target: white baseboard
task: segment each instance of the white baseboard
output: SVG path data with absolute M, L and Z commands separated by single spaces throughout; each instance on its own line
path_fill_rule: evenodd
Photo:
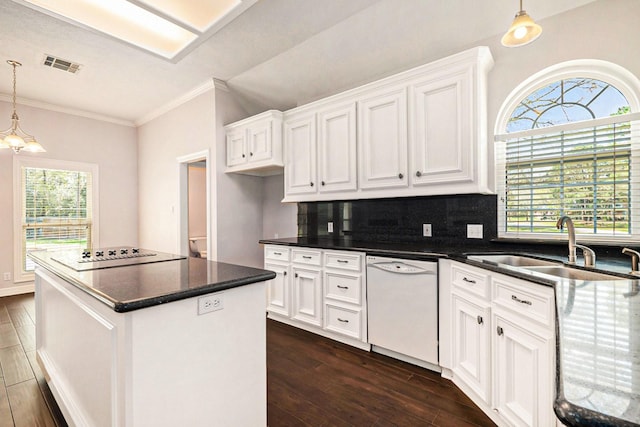
M 35 289 L 33 282 L 30 284 L 17 286 L 5 288 L 0 288 L 0 297 L 3 297 L 23 294 L 28 293 L 33 293 Z

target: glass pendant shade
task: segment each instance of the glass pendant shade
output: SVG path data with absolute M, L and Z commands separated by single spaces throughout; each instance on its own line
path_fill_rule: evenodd
M 512 47 L 522 46 L 531 43 L 540 36 L 542 29 L 540 25 L 536 24 L 530 16 L 522 9 L 517 13 L 513 22 L 506 34 L 502 37 L 501 42 L 503 46 Z
M 6 130 L 0 132 L 0 149 L 7 148 L 11 148 L 15 153 L 19 153 L 22 150 L 30 152 L 45 152 L 46 150 L 36 140 L 33 136 L 28 134 L 22 130 L 19 124 L 19 118 L 16 111 L 16 67 L 22 65 L 18 62 L 13 60 L 6 61 L 13 67 L 13 113 L 11 119 L 11 126 Z

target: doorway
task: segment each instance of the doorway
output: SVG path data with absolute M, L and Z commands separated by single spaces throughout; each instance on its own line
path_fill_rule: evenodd
M 178 252 L 183 255 L 206 258 L 211 257 L 210 226 L 210 214 L 209 209 L 210 203 L 209 154 L 208 150 L 196 153 L 178 158 L 180 182 L 179 234 Z

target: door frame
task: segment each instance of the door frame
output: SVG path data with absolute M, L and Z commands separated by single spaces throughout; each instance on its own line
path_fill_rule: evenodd
M 206 190 L 206 219 L 207 245 L 207 255 L 208 259 L 212 255 L 211 244 L 211 222 L 210 201 L 211 187 L 210 154 L 209 149 L 204 150 L 182 156 L 175 158 L 178 164 L 179 184 L 178 234 L 177 253 L 189 256 L 189 246 L 188 241 L 189 237 L 188 226 L 189 215 L 188 214 L 188 165 L 191 163 L 205 161 Z

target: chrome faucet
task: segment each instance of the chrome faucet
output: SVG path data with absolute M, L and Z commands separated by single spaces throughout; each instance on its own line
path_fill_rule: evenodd
M 640 275 L 639 267 L 640 259 L 640 253 L 634 250 L 625 247 L 625 248 L 622 249 L 622 254 L 626 254 L 631 256 L 631 274 L 634 275 Z
M 558 220 L 556 226 L 559 230 L 563 230 L 563 225 L 566 224 L 568 232 L 568 246 L 569 250 L 568 261 L 569 264 L 576 264 L 576 248 L 580 248 L 582 250 L 584 258 L 584 267 L 595 267 L 596 259 L 595 251 L 583 245 L 577 244 L 576 241 L 575 228 L 573 222 L 569 216 L 561 216 Z
M 563 226 L 566 222 L 568 233 L 568 247 L 569 251 L 568 258 L 568 264 L 576 264 L 576 243 L 575 230 L 573 222 L 570 217 L 566 216 L 561 216 L 558 220 L 556 226 L 558 230 L 563 230 Z

